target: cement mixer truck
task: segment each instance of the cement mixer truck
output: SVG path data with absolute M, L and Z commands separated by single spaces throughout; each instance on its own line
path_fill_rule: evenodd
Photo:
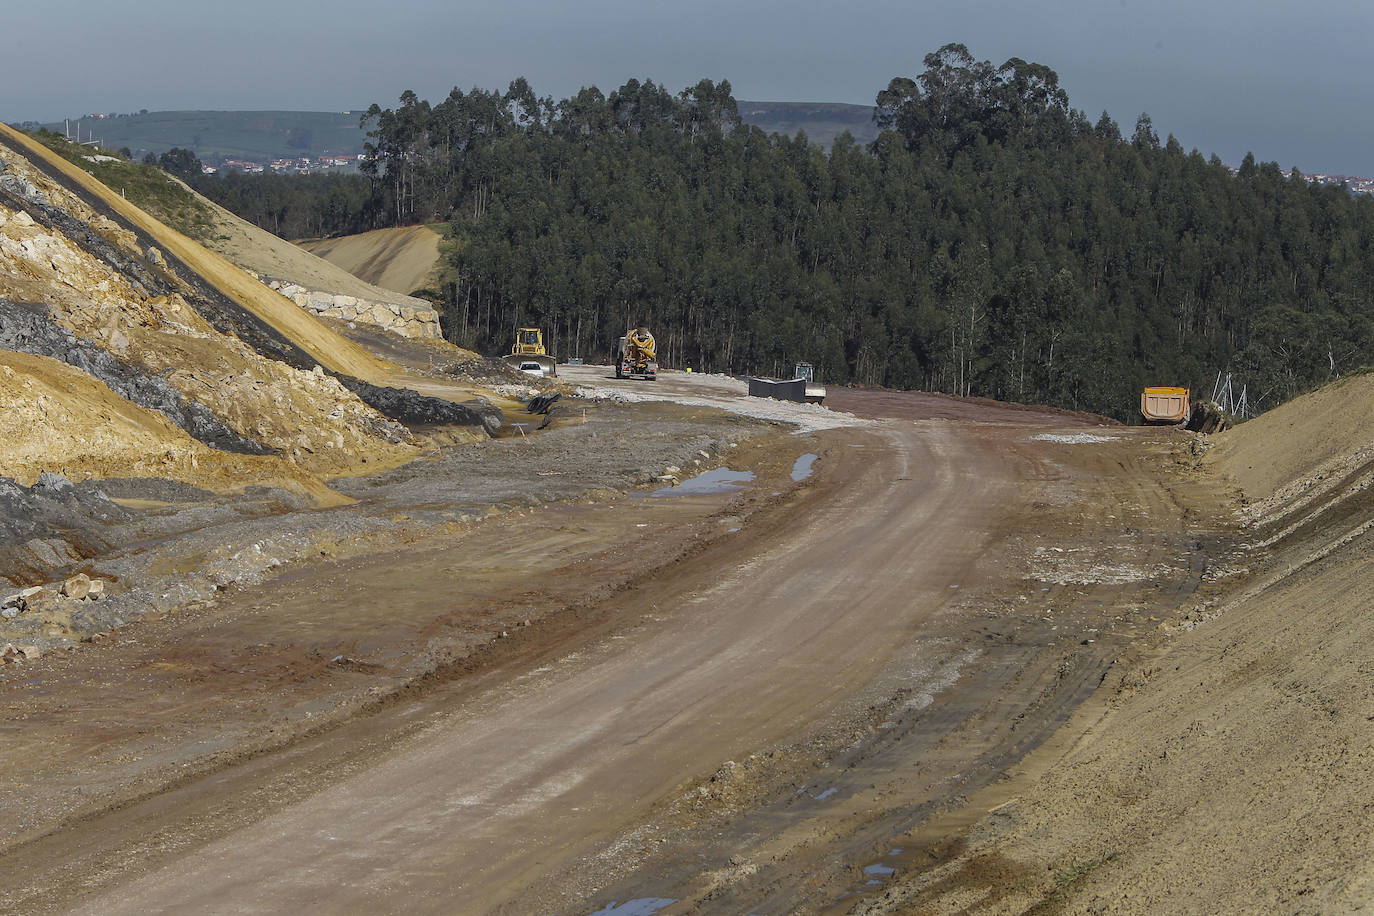
M 652 334 L 643 326 L 628 331 L 624 337 L 619 338 L 616 348 L 615 359 L 616 378 L 636 378 L 648 380 L 656 380 L 658 367 L 656 360 L 656 345 Z

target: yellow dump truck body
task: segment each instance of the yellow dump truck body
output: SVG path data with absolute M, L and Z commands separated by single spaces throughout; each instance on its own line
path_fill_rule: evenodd
M 1190 417 L 1191 400 L 1189 388 L 1165 386 L 1145 387 L 1141 397 L 1141 411 L 1144 421 L 1148 424 L 1186 424 Z

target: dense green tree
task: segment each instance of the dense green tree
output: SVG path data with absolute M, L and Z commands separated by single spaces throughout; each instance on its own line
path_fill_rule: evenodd
M 666 364 L 740 372 L 787 373 L 794 361 L 813 361 L 823 378 L 1055 404 L 1130 418 L 1142 384 L 1177 383 L 1207 390 L 1219 371 L 1230 371 L 1268 405 L 1372 360 L 1374 341 L 1374 200 L 1312 184 L 1248 155 L 1237 174 L 1168 138 L 1163 144 L 1144 113 L 1127 141 L 1106 111 L 1094 124 L 1072 108 L 1052 69 L 1016 58 L 996 67 L 955 43 L 926 56 L 922 74 L 894 79 L 876 97 L 875 118 L 885 130 L 867 150 L 843 134 L 827 152 L 798 137 L 769 136 L 740 122 L 728 81 L 703 80 L 676 95 L 651 80 L 632 79 L 607 95 L 592 86 L 556 103 L 517 78 L 505 92 L 455 89 L 434 107 L 407 91 L 395 110 L 372 105 L 364 175 L 335 180 L 233 175 L 211 180 L 214 198 L 272 230 L 300 237 L 442 218 L 450 225 L 442 314 L 449 339 L 480 350 L 501 351 L 518 325 L 541 324 L 558 354 L 604 358 L 623 329 L 642 322 L 654 328 Z
M 203 171 L 202 164 L 192 150 L 174 147 L 159 156 L 157 164 L 165 171 L 187 182 L 193 182 L 200 177 Z

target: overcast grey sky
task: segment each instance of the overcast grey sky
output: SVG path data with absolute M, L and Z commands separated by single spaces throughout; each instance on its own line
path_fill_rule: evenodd
M 1373 0 L 909 0 L 614 0 L 474 2 L 470 0 L 242 0 L 214 5 L 187 0 L 34 0 L 7 6 L 0 38 L 0 120 L 53 120 L 90 112 L 183 109 L 342 110 L 394 102 L 405 88 L 437 103 L 453 86 L 501 88 L 523 74 L 539 94 L 561 98 L 588 84 L 609 92 L 630 77 L 652 78 L 676 91 L 703 78 L 730 80 L 737 98 L 761 101 L 824 101 L 869 104 L 892 76 L 916 76 L 925 54 L 950 41 L 964 42 L 976 57 L 998 64 L 1014 56 L 1056 69 L 1073 105 L 1095 119 L 1105 108 L 1128 135 L 1139 113 L 1148 111 L 1161 138 L 1172 132 L 1183 144 L 1237 165 L 1246 152 L 1306 171 L 1374 176 L 1370 42 L 1374 34 Z

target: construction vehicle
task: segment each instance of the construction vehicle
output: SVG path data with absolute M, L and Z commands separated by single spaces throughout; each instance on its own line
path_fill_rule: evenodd
M 814 367 L 808 363 L 798 363 L 795 367 L 794 377 L 786 380 L 756 377 L 750 377 L 748 381 L 748 395 L 802 403 L 821 404 L 826 396 L 826 389 L 814 380 Z
M 510 354 L 503 357 L 506 362 L 523 371 L 528 371 L 527 367 L 529 363 L 537 363 L 544 377 L 553 377 L 557 375 L 555 359 L 548 354 L 543 341 L 541 328 L 517 328 L 515 341 Z
M 822 403 L 827 393 L 825 387 L 819 384 L 815 378 L 814 367 L 809 363 L 797 363 L 795 369 L 794 377 L 805 380 L 804 396 L 805 402 L 818 404 Z
M 658 367 L 656 360 L 656 347 L 654 338 L 647 328 L 639 327 L 627 331 L 624 337 L 619 338 L 616 348 L 615 359 L 616 378 L 639 378 L 647 380 L 656 380 Z
M 1189 388 L 1167 386 L 1145 387 L 1141 397 L 1141 412 L 1145 425 L 1187 425 L 1191 416 L 1191 394 Z

